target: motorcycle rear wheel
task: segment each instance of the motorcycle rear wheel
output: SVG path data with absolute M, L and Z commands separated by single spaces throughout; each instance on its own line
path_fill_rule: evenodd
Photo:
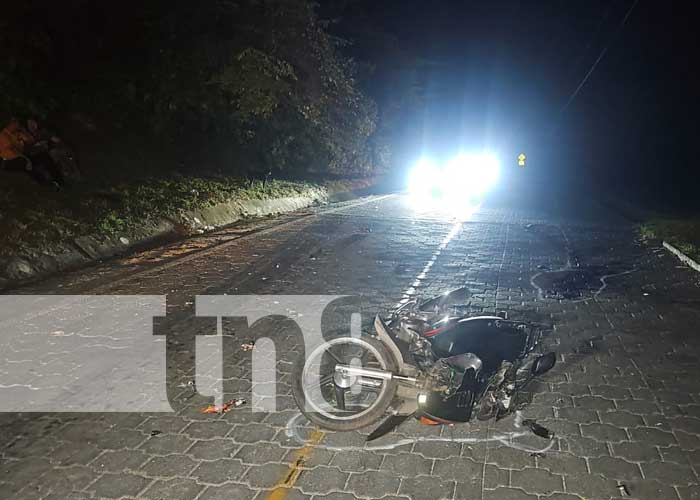
M 375 423 L 383 417 L 394 399 L 397 389 L 397 381 L 372 379 L 375 384 L 381 381 L 381 386 L 374 389 L 375 397 L 368 401 L 355 401 L 355 405 L 346 406 L 345 395 L 350 392 L 351 399 L 363 399 L 354 393 L 360 383 L 360 377 L 352 378 L 350 387 L 340 388 L 333 376 L 335 364 L 353 364 L 352 359 L 360 359 L 351 352 L 363 350 L 372 355 L 372 359 L 362 359 L 361 367 L 379 369 L 396 373 L 398 364 L 381 342 L 369 336 L 355 337 L 342 336 L 329 339 L 308 353 L 305 362 L 298 364 L 293 373 L 292 393 L 296 403 L 303 414 L 313 423 L 323 428 L 336 431 L 349 431 L 359 429 Z M 318 374 L 313 371 L 314 363 L 322 364 L 325 359 L 327 367 L 319 367 Z M 329 390 L 331 398 L 336 395 L 335 405 L 329 404 L 327 399 Z M 342 359 L 343 350 L 350 353 L 350 359 Z M 319 391 L 315 396 L 312 389 Z M 342 405 L 337 401 L 342 397 Z M 320 394 L 322 401 L 317 401 Z M 341 389 L 344 394 L 339 396 Z

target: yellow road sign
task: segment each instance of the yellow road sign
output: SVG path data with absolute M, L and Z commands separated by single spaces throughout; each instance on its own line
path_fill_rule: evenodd
M 520 167 L 524 167 L 526 163 L 526 155 L 523 153 L 521 153 L 518 157 L 518 166 Z

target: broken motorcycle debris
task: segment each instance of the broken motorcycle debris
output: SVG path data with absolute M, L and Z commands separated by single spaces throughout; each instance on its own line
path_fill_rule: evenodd
M 532 431 L 536 435 L 543 438 L 547 439 L 551 439 L 554 437 L 554 433 L 545 427 L 539 424 L 533 419 L 522 419 L 522 426 L 526 427 Z
M 227 413 L 233 409 L 239 408 L 245 405 L 248 402 L 244 399 L 234 399 L 227 402 L 220 406 L 214 405 L 210 405 L 202 409 L 201 412 L 204 414 L 222 414 Z
M 621 497 L 627 497 L 631 496 L 630 493 L 625 484 L 619 484 L 618 483 L 617 488 Z

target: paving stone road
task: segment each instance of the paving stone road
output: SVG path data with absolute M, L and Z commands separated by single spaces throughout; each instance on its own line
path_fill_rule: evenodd
M 141 294 L 168 295 L 168 316 L 155 330 L 168 334 L 169 394 L 175 413 L 0 414 L 0 499 L 78 500 L 99 498 L 277 500 L 429 499 L 502 500 L 606 500 L 619 497 L 661 500 L 700 500 L 700 290 L 698 276 L 659 248 L 637 243 L 633 226 L 596 204 L 573 197 L 501 197 L 491 200 L 460 225 L 439 214 L 410 212 L 402 195 L 356 201 L 227 230 L 27 287 L 21 293 Z M 225 352 L 224 371 L 226 397 L 250 398 L 251 353 L 240 349 L 240 344 L 264 335 L 275 339 L 277 355 L 277 413 L 252 412 L 246 406 L 221 415 L 200 413 L 212 401 L 198 394 L 187 383 L 193 379 L 194 336 L 217 328 L 210 319 L 192 317 L 195 294 L 324 294 L 361 296 L 364 323 L 370 322 L 372 313 L 393 307 L 412 285 L 449 234 L 450 238 L 417 290 L 426 296 L 460 286 L 469 286 L 473 313 L 507 310 L 511 318 L 542 322 L 553 327 L 546 340 L 558 353 L 558 364 L 533 391 L 532 401 L 522 413 L 557 432 L 553 449 L 537 455 L 485 439 L 513 428 L 513 419 L 449 427 L 430 427 L 408 422 L 379 442 L 380 450 L 336 449 L 362 445 L 363 433 L 324 433 L 318 445 L 302 449 L 285 427 L 297 413 L 290 394 L 290 372 L 304 352 L 292 322 L 272 317 L 251 330 L 224 323 Z M 541 448 L 543 439 L 530 435 L 517 442 Z M 273 489 L 293 472 L 289 490 Z M 444 441 L 420 441 L 419 437 L 444 437 Z M 466 438 L 483 439 L 473 444 L 457 441 Z

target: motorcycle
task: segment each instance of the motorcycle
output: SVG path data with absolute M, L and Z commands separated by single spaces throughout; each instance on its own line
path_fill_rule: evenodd
M 297 365 L 293 379 L 293 396 L 302 413 L 312 422 L 323 428 L 336 431 L 351 431 L 382 422 L 367 438 L 369 442 L 389 432 L 411 417 L 432 425 L 470 422 L 475 417 L 480 420 L 499 419 L 515 411 L 517 394 L 535 379 L 553 368 L 557 359 L 554 351 L 539 355 L 535 353 L 542 336 L 543 328 L 530 322 L 506 320 L 506 315 L 470 317 L 462 312 L 469 294 L 467 289 L 461 288 L 420 303 L 416 300 L 407 301 L 385 320 L 377 314 L 374 323 L 374 335 L 341 336 L 326 339 L 308 352 L 305 363 Z

